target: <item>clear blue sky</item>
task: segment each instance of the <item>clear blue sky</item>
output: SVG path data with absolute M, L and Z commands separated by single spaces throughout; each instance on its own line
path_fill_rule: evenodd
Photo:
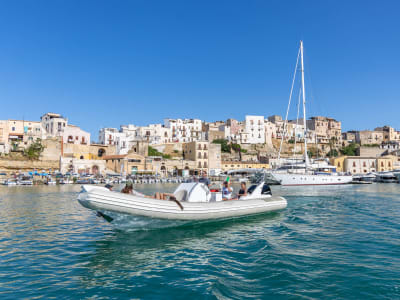
M 139 125 L 161 122 L 164 117 L 198 118 L 209 121 L 233 118 L 244 119 L 245 114 L 257 114 L 261 115 L 284 114 L 300 39 L 304 40 L 306 60 L 306 88 L 309 93 L 309 115 L 326 115 L 342 120 L 343 129 L 370 129 L 380 125 L 389 124 L 400 129 L 399 85 L 400 81 L 400 1 L 394 1 L 203 1 L 153 1 L 149 0 L 111 1 L 56 1 L 0 1 L 0 119 L 21 118 L 36 120 L 47 111 L 63 113 L 73 123 L 92 133 L 96 140 L 99 127 L 117 127 L 121 124 L 132 123 Z

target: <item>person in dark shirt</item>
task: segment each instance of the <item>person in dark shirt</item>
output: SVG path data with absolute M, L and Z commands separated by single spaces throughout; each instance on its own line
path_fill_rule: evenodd
M 241 188 L 238 193 L 238 197 L 239 199 L 243 196 L 247 196 L 247 194 L 246 183 L 244 182 L 241 183 Z
M 207 177 L 207 173 L 205 171 L 204 173 L 203 171 L 202 176 L 199 180 L 199 182 L 205 184 L 208 188 L 210 185 L 210 181 Z

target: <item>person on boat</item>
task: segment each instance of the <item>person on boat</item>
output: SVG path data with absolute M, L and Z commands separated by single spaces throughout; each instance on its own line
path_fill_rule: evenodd
M 128 181 L 125 186 L 121 191 L 121 193 L 129 194 L 133 194 L 133 186 L 132 182 Z
M 210 185 L 210 181 L 208 177 L 207 179 L 207 173 L 205 171 L 202 173 L 202 177 L 199 180 L 199 182 L 205 184 L 208 188 Z
M 113 185 L 109 184 L 106 184 L 105 187 L 106 188 L 111 191 L 112 191 Z
M 226 180 L 223 184 L 222 193 L 222 199 L 225 200 L 231 200 L 232 198 L 232 193 L 233 191 L 231 187 L 230 188 L 230 183 L 227 181 Z
M 166 193 L 156 192 L 154 196 L 155 197 L 149 196 L 145 196 L 148 198 L 154 198 L 160 200 L 162 200 L 175 199 L 175 198 L 174 194 L 168 193 Z
M 248 196 L 247 195 L 246 183 L 244 182 L 241 183 L 241 188 L 238 193 L 238 197 L 239 199 L 244 196 Z

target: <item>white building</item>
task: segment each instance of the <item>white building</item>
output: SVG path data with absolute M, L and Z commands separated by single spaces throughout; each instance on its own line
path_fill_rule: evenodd
M 171 142 L 183 142 L 200 141 L 202 137 L 202 121 L 198 119 L 164 119 L 164 128 L 170 128 L 171 132 Z
M 277 136 L 277 125 L 267 120 L 264 121 L 265 133 L 265 143 L 272 145 L 272 138 L 276 138 Z
M 265 142 L 265 124 L 264 126 L 265 121 L 264 116 L 255 116 L 247 115 L 245 118 L 245 131 L 247 134 L 247 143 L 252 144 L 264 144 Z
M 41 118 L 41 123 L 44 130 L 44 137 L 54 137 L 61 136 L 64 143 L 83 144 L 90 144 L 90 133 L 87 132 L 74 125 L 68 124 L 68 119 L 64 118 L 62 115 L 54 113 L 45 113 Z

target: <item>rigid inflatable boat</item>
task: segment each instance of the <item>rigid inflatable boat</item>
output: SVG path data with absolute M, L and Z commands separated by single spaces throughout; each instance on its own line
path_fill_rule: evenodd
M 242 216 L 280 210 L 286 208 L 287 202 L 285 198 L 277 196 L 272 196 L 269 186 L 263 183 L 256 185 L 252 185 L 248 190 L 248 195 L 234 200 L 222 201 L 222 192 L 212 192 L 202 183 L 181 183 L 174 192 L 175 199 L 167 200 L 161 200 L 145 197 L 139 194 L 134 195 L 111 191 L 103 187 L 95 186 L 83 185 L 78 198 L 79 203 L 85 207 L 96 211 L 102 216 L 107 216 L 107 212 L 118 213 L 159 219 L 178 220 L 201 220 L 225 218 Z

